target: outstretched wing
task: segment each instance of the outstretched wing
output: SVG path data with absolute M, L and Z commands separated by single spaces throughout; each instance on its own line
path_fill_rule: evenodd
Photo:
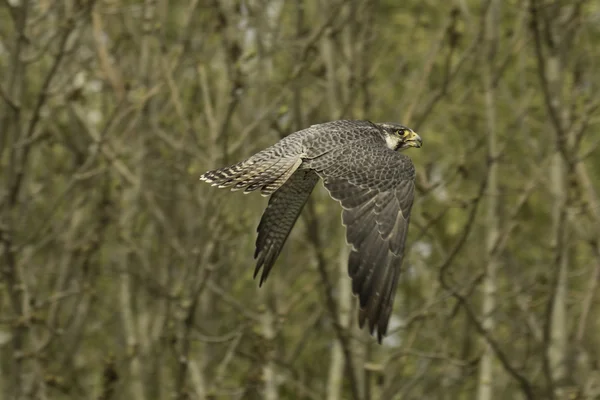
M 271 196 L 266 209 L 257 228 L 258 236 L 256 242 L 256 248 L 254 256 L 257 260 L 254 278 L 262 268 L 262 272 L 259 285 L 265 281 L 301 211 L 319 178 L 317 174 L 310 170 L 298 170 L 276 191 Z
M 367 320 L 371 334 L 377 329 L 379 343 L 386 333 L 391 313 L 404 251 L 414 194 L 414 166 L 407 156 L 389 149 L 384 144 L 364 143 L 364 146 L 354 146 L 330 152 L 321 159 L 311 160 L 311 165 L 323 179 L 325 186 L 332 197 L 340 202 L 343 208 L 342 220 L 346 228 L 347 240 L 352 246 L 348 264 L 348 271 L 352 281 L 353 294 L 358 295 L 360 303 L 359 323 L 362 328 Z

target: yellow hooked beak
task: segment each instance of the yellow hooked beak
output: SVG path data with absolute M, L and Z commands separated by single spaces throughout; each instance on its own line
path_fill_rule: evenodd
M 420 136 L 416 133 L 413 131 L 409 129 L 406 135 L 404 140 L 405 144 L 405 147 L 413 147 L 420 148 L 422 145 L 422 140 Z

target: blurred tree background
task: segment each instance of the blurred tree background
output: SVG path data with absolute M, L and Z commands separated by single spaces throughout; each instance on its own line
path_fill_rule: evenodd
M 4 399 L 526 399 L 600 399 L 600 132 L 600 2 L 592 0 L 451 0 L 444 2 L 416 0 L 137 0 L 1 0 L 0 19 L 0 397 Z M 307 125 L 340 118 L 401 122 L 417 131 L 425 141 L 422 150 L 408 150 L 418 169 L 418 186 L 404 267 L 389 334 L 381 346 L 356 324 L 356 300 L 350 293 L 340 208 L 319 184 L 263 289 L 252 279 L 255 230 L 267 200 L 258 195 L 231 194 L 198 181 L 204 171 L 238 161 Z

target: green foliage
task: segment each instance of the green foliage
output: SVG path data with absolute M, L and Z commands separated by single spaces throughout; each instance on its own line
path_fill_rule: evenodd
M 485 343 L 493 342 L 494 394 L 496 398 L 552 398 L 575 392 L 578 398 L 598 398 L 597 272 L 600 264 L 600 174 L 598 105 L 600 101 L 600 6 L 596 1 L 502 2 L 344 1 L 189 1 L 161 2 L 119 1 L 59 3 L 8 0 L 0 9 L 0 305 L 0 386 L 5 398 L 251 398 L 314 399 L 355 397 L 354 385 L 374 399 L 474 399 L 481 385 L 480 366 Z M 344 300 L 345 269 L 339 207 L 319 183 L 263 288 L 253 279 L 255 230 L 267 200 L 255 194 L 228 193 L 198 181 L 203 171 L 237 162 L 296 130 L 337 117 L 402 122 L 420 133 L 425 146 L 408 152 L 419 174 L 408 247 L 389 337 L 380 345 L 356 328 L 357 303 Z M 493 328 L 482 331 L 483 284 L 491 261 L 498 262 Z M 559 349 L 573 366 L 559 379 L 548 373 L 549 354 L 561 332 L 569 339 Z M 354 380 L 342 364 L 342 379 L 336 385 L 334 368 L 340 342 L 352 356 Z M 564 166 L 565 203 L 551 171 L 557 162 Z M 557 203 L 565 210 L 565 241 L 559 241 Z M 495 194 L 488 185 L 491 164 L 498 166 Z M 560 257 L 567 255 L 567 277 L 559 280 Z M 495 156 L 488 150 L 492 130 L 498 143 Z M 338 331 L 332 318 L 351 318 Z M 555 317 L 556 304 L 565 305 L 565 317 Z M 334 317 L 326 294 L 330 292 L 338 312 Z M 489 196 L 497 197 L 497 209 L 489 210 Z M 490 231 L 498 238 L 490 250 Z M 548 68 L 558 65 L 555 79 Z

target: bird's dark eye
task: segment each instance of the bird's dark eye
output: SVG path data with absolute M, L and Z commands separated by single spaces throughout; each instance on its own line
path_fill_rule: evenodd
M 399 137 L 403 137 L 405 136 L 407 131 L 404 129 L 400 129 L 396 131 L 397 135 L 401 136 Z

